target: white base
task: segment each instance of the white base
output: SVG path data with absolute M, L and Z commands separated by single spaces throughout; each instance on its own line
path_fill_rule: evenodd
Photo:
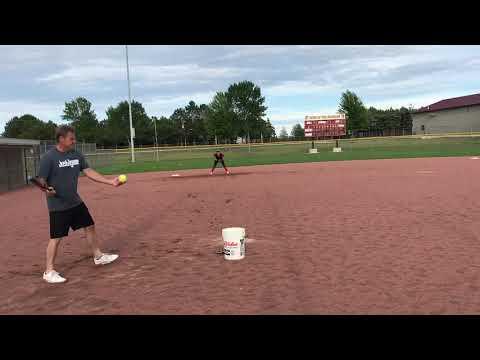
M 315 149 L 309 149 L 309 153 L 312 154 L 318 153 L 318 149 L 314 148 Z
M 333 148 L 333 152 L 342 152 L 342 150 L 339 146 L 339 148 L 334 147 L 336 148 Z

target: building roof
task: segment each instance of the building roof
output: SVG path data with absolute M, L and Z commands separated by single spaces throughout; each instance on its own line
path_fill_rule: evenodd
M 465 107 L 469 106 L 480 105 L 480 93 L 471 95 L 453 98 L 442 100 L 425 107 L 420 108 L 417 112 L 421 113 L 422 112 L 431 112 L 443 110 L 450 109 Z
M 37 140 L 20 139 L 10 138 L 0 137 L 0 145 L 11 145 L 24 146 L 28 146 L 39 145 L 41 141 Z

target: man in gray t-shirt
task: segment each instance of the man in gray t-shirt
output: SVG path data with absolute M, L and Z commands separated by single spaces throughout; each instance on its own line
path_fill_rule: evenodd
M 42 158 L 40 164 L 39 177 L 45 179 L 48 185 L 55 188 L 56 196 L 47 197 L 47 204 L 50 212 L 67 210 L 79 205 L 83 202 L 77 192 L 78 179 L 80 172 L 89 168 L 87 161 L 82 154 L 74 150 L 62 152 L 55 147 L 46 153 Z
M 46 270 L 43 275 L 44 280 L 50 283 L 58 283 L 67 281 L 54 270 L 54 262 L 60 240 L 68 235 L 69 229 L 77 230 L 83 228 L 94 256 L 94 264 L 101 265 L 110 263 L 117 259 L 119 255 L 111 254 L 105 254 L 100 250 L 95 231 L 94 221 L 87 208 L 77 192 L 78 178 L 81 171 L 91 180 L 117 187 L 122 184 L 117 178 L 110 180 L 90 168 L 82 153 L 73 150 L 76 142 L 74 129 L 68 126 L 59 126 L 56 131 L 57 145 L 43 156 L 40 162 L 39 181 L 45 186 L 45 190 L 50 220 L 50 239 L 47 249 L 47 255 Z

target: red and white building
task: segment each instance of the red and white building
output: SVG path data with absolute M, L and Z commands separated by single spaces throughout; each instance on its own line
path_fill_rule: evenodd
M 480 93 L 448 99 L 445 99 L 421 108 L 412 114 L 413 129 L 413 134 L 438 134 L 457 133 L 480 132 Z
M 340 137 L 346 135 L 347 125 L 347 120 L 345 114 L 335 114 L 333 115 L 313 115 L 305 116 L 304 128 L 305 130 L 305 137 L 314 138 L 323 138 Z

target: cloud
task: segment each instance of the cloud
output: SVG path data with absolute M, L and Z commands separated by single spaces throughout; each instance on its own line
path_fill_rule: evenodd
M 269 107 L 268 116 L 279 125 L 301 121 L 306 113 L 336 110 L 341 93 L 347 89 L 357 92 L 366 105 L 386 107 L 413 104 L 423 105 L 443 98 L 478 92 L 478 80 L 480 76 L 480 46 L 330 46 L 309 45 L 287 46 L 129 46 L 132 93 L 134 99 L 143 103 L 149 115 L 169 116 L 175 108 L 184 106 L 191 100 L 200 103 L 209 103 L 216 91 L 225 91 L 234 81 L 249 80 L 259 85 Z M 0 46 L 0 79 L 1 119 L 28 112 L 39 117 L 55 119 L 61 114 L 64 102 L 78 96 L 84 96 L 92 102 L 100 119 L 107 107 L 127 98 L 125 46 Z
M 327 92 L 338 90 L 338 87 L 334 84 L 330 84 L 326 83 L 322 84 L 315 84 L 309 81 L 287 81 L 275 85 L 269 86 L 264 89 L 264 94 L 268 96 L 290 96 L 310 94 L 314 94 L 329 93 Z
M 195 64 L 180 64 L 164 65 L 142 64 L 130 64 L 130 77 L 137 86 L 154 86 L 161 87 L 165 82 L 172 83 L 178 83 L 182 81 L 188 81 L 192 82 L 206 80 L 224 79 L 241 75 L 246 69 L 230 67 L 206 67 Z M 126 64 L 121 63 L 107 59 L 97 59 L 80 64 L 67 64 L 63 70 L 37 78 L 36 81 L 42 83 L 50 83 L 62 87 L 65 83 L 86 84 L 90 84 L 105 81 L 126 81 Z
M 214 92 L 207 92 L 205 93 L 197 93 L 185 95 L 177 96 L 160 96 L 151 98 L 147 100 L 142 103 L 149 114 L 153 116 L 170 116 L 174 110 L 181 107 L 185 107 L 189 101 L 193 101 L 197 104 L 209 104 L 213 98 L 215 94 Z
M 391 97 L 380 100 L 377 100 L 365 102 L 365 105 L 368 107 L 372 106 L 379 109 L 397 108 L 404 107 L 408 108 L 411 106 L 418 109 L 419 108 L 436 102 L 441 100 L 458 96 L 467 95 L 469 94 L 459 94 L 455 92 L 439 92 L 435 94 L 429 94 L 416 96 L 396 97 Z
M 278 46 L 280 45 L 272 46 L 265 46 L 252 45 L 248 46 L 244 46 L 226 47 L 226 49 L 233 49 L 219 59 L 222 60 L 228 60 L 244 58 L 248 57 L 252 57 L 268 55 L 277 55 L 288 52 L 292 48 L 288 46 Z
M 58 72 L 51 73 L 47 75 L 37 78 L 36 81 L 43 83 L 57 83 L 61 84 L 63 81 L 82 83 L 88 83 L 93 81 L 112 80 L 116 80 L 126 76 L 125 73 L 125 68 L 121 68 L 118 63 L 107 59 L 101 59 L 94 61 L 88 61 L 84 64 L 66 64 L 66 68 Z
M 20 116 L 26 114 L 31 114 L 44 121 L 48 121 L 51 120 L 55 122 L 60 122 L 60 116 L 63 110 L 64 103 L 42 103 L 26 101 L 0 101 L 0 133 L 2 132 L 5 125 L 9 120 L 15 116 Z

